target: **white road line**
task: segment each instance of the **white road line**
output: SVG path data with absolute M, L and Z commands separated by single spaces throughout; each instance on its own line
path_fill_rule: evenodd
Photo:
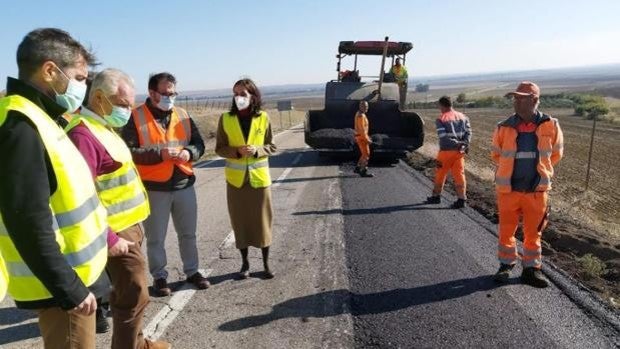
M 276 187 L 282 184 L 282 181 L 289 175 L 293 168 L 294 167 L 287 167 L 283 172 L 274 182 L 273 187 Z M 302 155 L 303 154 L 298 154 L 291 164 L 293 166 L 297 165 L 301 159 Z
M 223 241 L 218 248 L 220 250 L 226 249 L 232 246 L 235 242 L 234 232 L 232 229 Z
M 163 335 L 168 326 L 172 323 L 185 307 L 196 291 L 190 284 L 185 284 L 178 290 L 174 292 L 174 294 L 161 310 L 153 317 L 143 331 L 144 335 L 152 340 L 157 340 Z M 220 250 L 228 248 L 234 244 L 235 240 L 233 231 L 231 231 L 222 242 L 219 246 Z M 292 171 L 293 167 L 288 167 L 278 178 L 273 185 L 275 187 L 281 184 L 281 181 L 285 179 L 288 175 Z M 298 164 L 303 154 L 298 154 L 290 165 L 294 166 Z M 205 277 L 209 276 L 213 271 L 213 269 L 207 269 L 205 272 L 201 271 Z
M 187 283 L 178 290 L 174 292 L 174 294 L 166 304 L 167 305 L 158 312 L 144 329 L 143 334 L 152 340 L 158 340 L 167 328 L 175 319 L 180 313 L 192 297 L 196 291 L 190 284 Z M 205 271 L 199 270 L 206 277 L 208 276 L 213 272 L 212 268 Z

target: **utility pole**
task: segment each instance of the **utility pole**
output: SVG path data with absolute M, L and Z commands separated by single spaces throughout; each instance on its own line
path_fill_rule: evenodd
M 598 116 L 596 113 L 593 116 L 593 125 L 591 135 L 589 152 L 588 157 L 587 170 L 585 184 L 585 191 L 587 191 L 589 187 L 590 173 L 591 165 L 591 161 L 593 150 L 594 138 L 596 127 L 596 123 Z

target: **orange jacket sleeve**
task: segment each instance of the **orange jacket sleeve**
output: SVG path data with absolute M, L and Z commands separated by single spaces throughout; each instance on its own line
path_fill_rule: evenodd
M 551 162 L 554 167 L 560 161 L 563 156 L 563 133 L 557 120 L 554 120 L 556 132 L 552 150 L 551 158 Z
M 501 151 L 501 143 L 502 143 L 500 134 L 499 130 L 500 130 L 499 126 L 495 128 L 495 129 L 492 140 L 492 146 L 491 157 L 495 164 L 499 166 L 499 162 Z

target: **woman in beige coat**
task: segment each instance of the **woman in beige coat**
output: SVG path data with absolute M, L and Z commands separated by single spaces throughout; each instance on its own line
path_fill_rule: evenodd
M 264 277 L 269 279 L 274 277 L 268 262 L 272 235 L 271 231 L 273 214 L 272 210 L 269 171 L 267 157 L 275 153 L 276 147 L 273 143 L 273 135 L 267 114 L 260 109 L 262 104 L 260 91 L 251 79 L 242 79 L 235 83 L 233 89 L 234 96 L 232 105 L 229 112 L 224 114 L 220 117 L 216 139 L 216 153 L 226 159 L 227 200 L 230 218 L 236 242 L 236 246 L 240 251 L 242 258 L 242 265 L 239 275 L 242 279 L 249 278 L 248 247 L 261 248 L 263 259 Z M 252 162 L 260 163 L 261 170 L 258 175 L 250 169 L 259 166 L 250 166 Z M 243 139 L 238 133 L 240 129 Z M 234 174 L 228 173 L 238 171 Z

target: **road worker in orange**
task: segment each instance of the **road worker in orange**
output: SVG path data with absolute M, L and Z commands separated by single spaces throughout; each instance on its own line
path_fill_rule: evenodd
M 539 86 L 531 82 L 521 82 L 515 91 L 506 95 L 512 97 L 515 114 L 499 123 L 493 134 L 493 142 L 492 157 L 497 167 L 495 179 L 499 217 L 499 238 L 498 253 L 500 267 L 494 278 L 499 282 L 506 282 L 517 260 L 517 250 L 515 233 L 521 218 L 524 236 L 522 260 L 523 268 L 520 281 L 534 287 L 543 288 L 548 286 L 548 281 L 541 272 L 542 262 L 541 236 L 548 220 L 549 210 L 547 201 L 555 166 L 563 156 L 563 136 L 558 120 L 538 111 L 540 92 Z
M 440 117 L 436 120 L 436 128 L 438 133 L 439 145 L 439 150 L 437 158 L 437 165 L 432 196 L 427 198 L 427 203 L 432 204 L 438 204 L 442 201 L 440 196 L 444 186 L 448 173 L 451 172 L 454 180 L 457 196 L 457 201 L 453 203 L 451 207 L 457 209 L 465 207 L 466 198 L 466 183 L 464 167 L 464 159 L 469 147 L 471 139 L 471 129 L 470 122 L 467 116 L 453 109 L 450 96 L 444 96 L 439 99 L 438 103 L 441 113 Z
M 366 114 L 368 112 L 369 106 L 367 101 L 360 101 L 359 105 L 359 109 L 354 119 L 355 137 L 356 142 L 360 151 L 360 157 L 354 172 L 359 174 L 362 177 L 374 177 L 374 175 L 368 172 L 367 168 L 370 155 L 370 145 L 372 142 L 368 134 L 369 126 L 368 120 Z

